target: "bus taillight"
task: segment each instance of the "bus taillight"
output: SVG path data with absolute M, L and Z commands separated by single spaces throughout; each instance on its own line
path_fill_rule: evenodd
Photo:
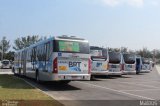
M 58 73 L 58 67 L 57 64 L 58 66 L 57 62 L 57 58 L 55 58 L 53 62 L 53 73 Z
M 88 71 L 89 69 L 88 73 L 91 74 L 91 59 L 88 59 Z

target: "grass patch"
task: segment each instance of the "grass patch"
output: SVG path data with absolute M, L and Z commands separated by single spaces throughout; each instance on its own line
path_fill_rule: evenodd
M 61 104 L 60 103 L 54 100 L 52 99 L 54 98 L 52 98 L 38 90 L 33 87 L 29 85 L 24 81 L 20 79 L 15 77 L 12 75 L 0 75 L 0 100 L 32 100 L 36 101 L 34 100 L 50 101 L 54 101 L 56 102 L 51 102 L 56 104 L 55 105 Z

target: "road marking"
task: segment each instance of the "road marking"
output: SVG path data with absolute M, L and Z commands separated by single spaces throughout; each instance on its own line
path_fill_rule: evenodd
M 152 88 L 160 89 L 160 87 L 151 86 L 151 85 L 145 85 L 145 84 L 135 84 L 135 83 L 130 83 L 130 82 L 117 82 L 117 83 L 126 83 L 126 84 L 130 84 L 130 85 L 139 85 L 139 86 L 150 87 Z M 116 81 L 115 81 L 116 82 Z
M 160 89 L 145 89 L 143 90 L 119 90 L 122 91 L 159 91 Z
M 160 66 L 156 65 L 156 69 L 160 75 Z
M 123 91 L 117 90 L 110 88 L 102 86 L 97 85 L 84 82 L 77 81 L 77 82 L 88 85 L 100 88 L 105 89 L 116 92 L 128 95 L 141 98 L 143 99 L 152 100 L 156 100 L 154 99 L 142 96 L 129 93 Z

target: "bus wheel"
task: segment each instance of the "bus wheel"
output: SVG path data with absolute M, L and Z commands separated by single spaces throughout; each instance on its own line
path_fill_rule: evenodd
M 20 77 L 21 75 L 21 69 L 19 67 L 19 73 L 18 73 Z
M 39 79 L 39 71 L 37 69 L 36 74 L 36 82 L 41 83 L 43 82 Z
M 39 71 L 37 69 L 36 74 L 36 82 L 40 83 L 39 76 Z

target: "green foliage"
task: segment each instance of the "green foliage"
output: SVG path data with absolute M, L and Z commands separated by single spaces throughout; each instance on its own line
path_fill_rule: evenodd
M 15 46 L 13 46 L 14 51 L 15 50 L 19 50 L 27 47 L 33 44 L 34 44 L 39 41 L 43 39 L 44 38 L 41 38 L 37 35 L 32 35 L 34 36 L 30 36 L 18 38 L 14 41 Z
M 107 50 L 111 51 L 120 52 L 124 52 L 123 53 L 127 52 L 128 48 L 126 47 L 122 47 L 120 48 L 110 48 Z
M 145 58 L 153 58 L 153 52 L 148 50 L 147 48 L 143 48 L 142 50 L 136 51 L 136 55 L 137 54 Z
M 120 48 L 108 48 L 109 51 L 114 52 L 112 51 L 116 52 L 120 52 Z
M 13 62 L 14 58 L 14 53 L 16 52 L 10 51 L 9 52 L 4 54 L 4 58 L 8 60 L 12 60 Z
M 6 36 L 5 38 L 4 36 L 0 42 L 0 49 L 2 50 L 3 48 L 3 51 L 1 52 L 5 53 L 9 50 L 10 46 L 10 41 L 6 40 Z

